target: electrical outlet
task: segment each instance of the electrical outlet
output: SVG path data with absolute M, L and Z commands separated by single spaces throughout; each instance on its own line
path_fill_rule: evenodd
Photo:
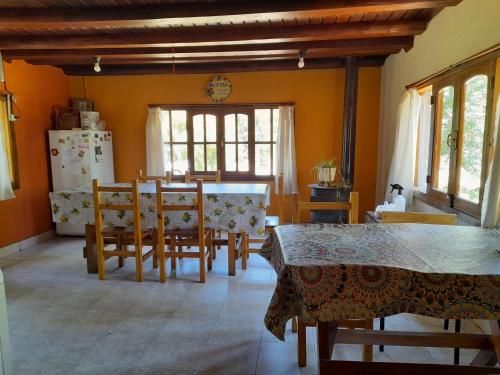
M 10 114 L 9 117 L 9 121 L 12 122 L 16 121 L 18 118 L 15 114 Z

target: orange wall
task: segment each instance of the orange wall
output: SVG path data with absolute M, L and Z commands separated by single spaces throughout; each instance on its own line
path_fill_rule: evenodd
M 0 201 L 0 247 L 16 242 L 43 232 L 52 229 L 50 206 L 48 197 L 49 187 L 49 164 L 48 160 L 47 131 L 51 126 L 50 114 L 52 106 L 56 104 L 67 105 L 69 96 L 69 79 L 58 69 L 50 67 L 30 65 L 20 61 L 16 61 L 10 64 L 5 64 L 5 73 L 8 92 L 15 94 L 16 102 L 19 109 L 14 112 L 22 117 L 15 122 L 16 141 L 20 175 L 20 189 L 15 191 L 16 198 L 5 201 Z M 4 89 L 0 82 L 0 91 Z
M 341 152 L 344 73 L 344 69 L 327 69 L 279 72 L 260 72 L 225 74 L 232 84 L 232 93 L 226 103 L 295 102 L 297 168 L 298 178 L 302 199 L 306 199 L 311 191 L 305 186 L 315 181 L 310 171 L 317 160 L 334 156 L 340 161 Z M 146 164 L 145 137 L 145 126 L 147 115 L 147 105 L 152 103 L 171 104 L 190 104 L 211 103 L 204 93 L 204 86 L 212 75 L 167 75 L 96 77 L 70 77 L 71 95 L 75 97 L 86 96 L 95 100 L 97 109 L 113 134 L 116 181 L 124 181 L 132 178 L 138 168 L 144 169 Z M 374 208 L 379 110 L 380 68 L 362 68 L 359 75 L 359 89 L 356 162 L 356 190 L 360 191 L 361 201 L 361 218 L 365 210 Z

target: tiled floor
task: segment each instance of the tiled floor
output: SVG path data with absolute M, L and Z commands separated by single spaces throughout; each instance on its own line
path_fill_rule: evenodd
M 299 369 L 296 364 L 296 335 L 288 331 L 285 342 L 280 342 L 263 327 L 263 318 L 275 285 L 275 273 L 259 255 L 251 255 L 248 270 L 242 271 L 238 263 L 237 277 L 228 277 L 226 251 L 221 249 L 205 285 L 197 282 L 197 264 L 194 260 L 184 259 L 178 269 L 176 278 L 169 278 L 165 284 L 161 284 L 149 261 L 145 264 L 146 279 L 142 284 L 134 281 L 134 260 L 128 260 L 124 269 L 117 269 L 115 260 L 108 261 L 108 281 L 99 281 L 96 275 L 88 275 L 82 257 L 83 240 L 74 238 L 56 238 L 47 242 L 0 259 L 0 265 L 5 277 L 15 374 L 50 374 L 149 375 L 170 374 L 174 375 L 201 374 L 316 374 L 315 335 L 314 329 L 308 329 L 308 368 Z M 379 361 L 397 361 L 452 363 L 452 350 L 387 347 L 384 354 L 375 349 L 375 359 Z M 387 319 L 386 329 L 440 330 L 442 321 L 403 314 Z M 334 351 L 335 358 L 360 359 L 361 348 L 339 344 Z M 474 355 L 474 351 L 463 351 L 462 358 L 465 364 Z M 464 329 L 475 333 L 478 329 L 468 322 Z

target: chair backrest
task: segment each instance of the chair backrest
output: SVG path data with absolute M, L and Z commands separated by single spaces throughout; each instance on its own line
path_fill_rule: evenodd
M 131 181 L 131 186 L 100 186 L 98 179 L 93 179 L 93 193 L 96 231 L 97 235 L 102 235 L 103 229 L 103 218 L 102 220 L 103 211 L 131 211 L 133 216 L 133 223 L 135 243 L 140 245 L 142 238 L 141 232 L 142 232 L 141 226 L 140 203 L 139 181 L 135 179 Z M 125 193 L 130 195 L 131 199 L 130 203 L 104 203 L 101 194 L 104 193 Z
M 143 175 L 143 173 L 142 169 L 138 169 L 137 172 L 137 178 L 140 182 L 147 181 L 151 181 L 153 182 L 159 179 L 162 180 L 166 181 L 167 183 L 171 183 L 172 181 L 172 175 L 170 171 L 166 171 L 164 176 L 153 176 Z
M 359 192 L 351 192 L 349 198 L 349 202 L 297 202 L 296 207 L 296 211 L 294 216 L 296 224 L 301 222 L 301 212 L 313 210 L 317 211 L 326 210 L 326 211 L 333 210 L 344 210 L 348 211 L 348 218 L 349 224 L 358 224 L 359 200 Z
M 218 170 L 213 173 L 200 175 L 196 175 L 192 174 L 188 169 L 185 173 L 185 181 L 186 183 L 190 183 L 199 179 L 203 181 L 204 182 L 211 182 L 220 183 L 221 181 L 221 172 L 222 171 Z
M 383 211 L 381 213 L 380 222 L 384 224 L 391 223 L 419 223 L 428 224 L 451 225 L 457 225 L 457 216 L 454 214 L 430 213 L 426 212 L 399 212 Z
M 157 227 L 159 238 L 165 230 L 165 225 L 164 221 L 165 215 L 165 211 L 195 211 L 198 215 L 198 230 L 200 239 L 204 238 L 204 233 L 205 229 L 204 224 L 204 211 L 203 188 L 203 181 L 200 179 L 196 179 L 196 187 L 170 187 L 162 185 L 162 180 L 156 180 L 156 206 L 158 222 L 157 223 Z M 163 204 L 162 193 L 185 193 L 190 192 L 197 194 L 196 202 L 192 202 L 191 204 Z

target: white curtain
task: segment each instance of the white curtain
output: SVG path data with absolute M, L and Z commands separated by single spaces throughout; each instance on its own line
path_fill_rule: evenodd
M 164 154 L 163 150 L 164 146 L 162 132 L 162 113 L 159 107 L 149 109 L 146 127 L 146 142 L 147 164 L 147 174 L 153 176 L 161 176 L 165 175 L 165 171 Z
M 295 145 L 294 130 L 294 106 L 279 106 L 279 125 L 277 143 L 276 174 L 275 188 L 278 195 L 278 188 L 277 177 L 281 172 L 283 175 L 284 194 L 293 194 L 298 193 L 297 181 Z
M 416 189 L 421 192 L 426 193 L 427 189 L 427 180 L 429 157 L 429 153 L 431 129 L 431 112 L 432 108 L 431 103 L 432 92 L 430 89 L 421 96 L 418 130 L 418 170 L 417 176 L 418 176 Z
M 494 146 L 493 158 L 490 165 L 489 172 L 485 186 L 483 198 L 481 221 L 481 227 L 500 228 L 500 98 L 499 96 L 496 106 L 496 113 L 494 133 L 494 141 L 493 148 Z
M 421 97 L 415 89 L 410 89 L 404 93 L 399 106 L 397 124 L 395 146 L 390 169 L 386 195 L 386 200 L 393 201 L 393 196 L 390 192 L 389 184 L 399 183 L 404 188 L 403 193 L 407 205 L 411 205 L 413 196 L 414 174 L 414 170 L 416 154 L 416 150 L 415 146 L 417 137 L 419 113 L 421 100 Z
M 8 103 L 7 98 L 4 94 L 0 98 L 0 200 L 5 200 L 10 199 L 15 197 L 12 187 L 11 183 L 11 179 L 7 153 L 8 149 L 7 142 L 3 129 L 5 129 L 9 126 L 8 121 L 8 114 L 7 107 Z

